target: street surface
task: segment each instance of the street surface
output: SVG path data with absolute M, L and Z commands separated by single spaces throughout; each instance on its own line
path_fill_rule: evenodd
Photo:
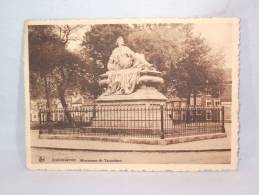
M 231 159 L 230 128 L 230 124 L 226 124 L 227 137 L 223 138 L 211 139 L 174 144 L 166 145 L 157 145 L 135 144 L 116 142 L 105 142 L 101 141 L 79 140 L 39 139 L 37 130 L 31 131 L 31 146 L 32 163 L 147 163 L 184 163 L 188 164 L 203 163 L 223 164 L 230 163 Z

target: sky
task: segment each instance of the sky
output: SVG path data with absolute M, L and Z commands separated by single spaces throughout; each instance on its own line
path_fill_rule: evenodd
M 222 50 L 225 56 L 225 63 L 224 67 L 226 67 L 230 68 L 234 62 L 232 61 L 236 58 L 233 55 L 233 45 L 234 47 L 233 40 L 233 34 L 234 30 L 232 25 L 228 23 L 202 23 L 200 24 L 195 24 L 194 29 L 195 33 L 200 33 L 202 37 L 204 37 L 210 46 L 216 50 Z
M 78 40 L 72 41 L 73 40 L 69 41 L 67 48 L 71 51 L 75 52 L 79 52 L 81 48 L 80 47 L 81 44 L 84 37 L 84 34 L 88 31 L 90 30 L 90 26 L 88 25 L 83 26 L 82 28 L 78 28 L 75 32 L 72 33 L 77 35 L 75 36 L 79 39 Z

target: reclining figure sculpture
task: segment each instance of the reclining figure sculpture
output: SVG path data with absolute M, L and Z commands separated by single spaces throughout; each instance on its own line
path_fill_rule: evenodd
M 99 83 L 101 85 L 106 85 L 106 89 L 103 95 L 107 96 L 108 95 L 127 95 L 133 93 L 138 85 L 142 84 L 155 83 L 163 83 L 163 79 L 161 77 L 161 73 L 156 70 L 153 65 L 147 62 L 143 54 L 133 52 L 130 48 L 125 45 L 122 37 L 119 37 L 116 42 L 117 47 L 113 51 L 110 57 L 107 65 L 108 71 L 104 74 L 100 76 L 101 79 Z

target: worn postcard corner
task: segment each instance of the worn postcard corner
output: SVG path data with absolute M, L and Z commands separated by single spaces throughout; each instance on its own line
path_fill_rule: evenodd
M 151 18 L 147 19 L 65 20 L 31 20 L 25 22 L 24 45 L 24 64 L 26 151 L 27 155 L 26 162 L 28 168 L 34 170 L 96 170 L 119 171 L 213 171 L 236 170 L 238 166 L 239 138 L 239 18 L 193 18 L 187 19 Z

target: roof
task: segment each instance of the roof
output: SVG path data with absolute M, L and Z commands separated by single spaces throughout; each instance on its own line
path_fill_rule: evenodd
M 82 98 L 78 98 L 80 99 L 76 99 L 73 103 L 72 101 L 72 104 L 82 104 L 83 102 Z
M 167 102 L 176 102 L 183 101 L 187 101 L 186 98 L 172 97 L 173 98 L 168 98 Z

